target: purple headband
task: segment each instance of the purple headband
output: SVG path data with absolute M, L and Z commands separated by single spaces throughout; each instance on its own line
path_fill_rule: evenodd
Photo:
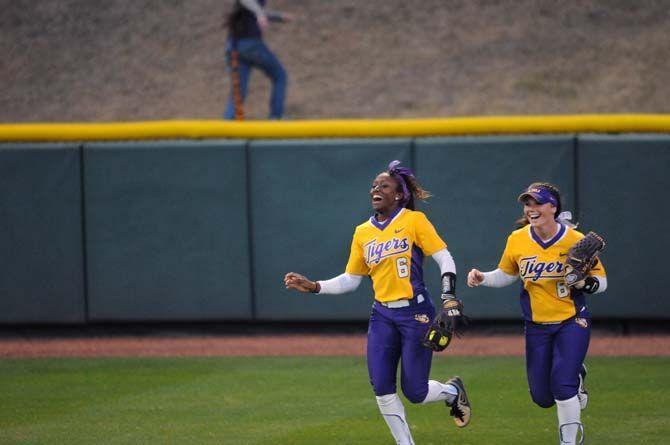
M 556 207 L 558 207 L 558 201 L 548 188 L 540 186 L 534 186 L 530 187 L 520 195 L 519 194 L 518 201 L 521 202 L 526 196 L 532 197 L 539 204 L 551 203 Z
M 397 160 L 393 160 L 388 166 L 388 171 L 391 176 L 398 181 L 402 188 L 403 192 L 403 197 L 401 201 L 401 206 L 405 207 L 410 200 L 411 194 L 408 188 L 405 180 L 402 175 L 407 176 L 414 178 L 414 174 L 410 168 L 400 166 L 401 161 Z

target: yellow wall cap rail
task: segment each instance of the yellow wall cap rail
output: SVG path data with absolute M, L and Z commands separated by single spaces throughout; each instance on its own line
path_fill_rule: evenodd
M 310 138 L 407 137 L 530 134 L 572 133 L 670 133 L 670 115 L 660 114 L 610 114 L 602 115 L 493 116 L 422 119 L 362 119 L 271 121 L 250 121 L 240 122 L 216 120 L 182 120 L 106 123 L 14 123 L 0 124 L 0 142 L 39 142 L 180 139 L 285 139 Z

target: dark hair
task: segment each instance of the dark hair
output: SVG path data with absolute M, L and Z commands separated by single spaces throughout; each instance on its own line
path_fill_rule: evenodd
M 222 27 L 228 29 L 230 34 L 230 38 L 236 39 L 241 32 L 242 28 L 242 17 L 244 13 L 244 10 L 237 0 L 231 11 L 224 16 Z
M 557 204 L 556 208 L 555 219 L 559 216 L 562 210 L 562 206 L 560 194 L 560 190 L 554 185 L 550 183 L 546 182 L 534 182 L 528 186 L 528 189 L 535 187 L 544 189 L 550 192 L 552 196 L 556 199 Z M 522 214 L 521 218 L 517 219 L 515 222 L 519 228 L 529 224 L 530 222 L 527 218 L 525 214 Z

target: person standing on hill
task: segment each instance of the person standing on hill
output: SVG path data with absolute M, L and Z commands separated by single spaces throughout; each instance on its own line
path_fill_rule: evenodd
M 244 120 L 244 110 L 243 105 L 247 95 L 249 80 L 252 68 L 257 68 L 264 72 L 272 81 L 272 89 L 269 108 L 269 119 L 281 119 L 284 114 L 284 106 L 287 84 L 287 74 L 285 68 L 273 52 L 268 48 L 263 39 L 263 31 L 267 29 L 269 22 L 282 22 L 294 20 L 291 14 L 265 10 L 266 0 L 236 0 L 233 9 L 227 18 L 228 36 L 226 48 L 226 58 L 231 74 L 231 88 L 224 115 L 224 119 Z
M 462 318 L 462 303 L 455 298 L 456 269 L 454 261 L 446 245 L 424 213 L 414 210 L 415 199 L 427 199 L 431 195 L 420 186 L 411 170 L 401 166 L 399 161 L 393 161 L 385 171 L 376 176 L 369 192 L 374 215 L 355 229 L 349 259 L 344 273 L 330 280 L 313 281 L 298 273 L 290 272 L 285 275 L 284 284 L 289 289 L 320 294 L 340 294 L 356 290 L 365 275 L 373 280 L 374 302 L 370 316 L 367 343 L 367 361 L 370 380 L 379 409 L 398 445 L 414 445 L 402 402 L 397 393 L 396 380 L 399 363 L 401 371 L 400 379 L 402 391 L 410 402 L 420 404 L 443 401 L 458 427 L 467 427 L 471 417 L 471 407 L 461 378 L 455 376 L 443 383 L 429 379 L 433 351 L 440 351 L 447 347 L 450 339 L 435 335 L 433 325 L 451 317 L 456 325 Z M 438 317 L 423 279 L 423 261 L 425 256 L 431 256 L 439 266 L 442 278 L 441 298 L 442 302 Z

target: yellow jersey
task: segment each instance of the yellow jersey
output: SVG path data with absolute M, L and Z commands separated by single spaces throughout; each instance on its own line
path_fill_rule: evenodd
M 559 230 L 553 238 L 545 242 L 537 236 L 530 224 L 511 233 L 498 266 L 502 271 L 510 275 L 519 275 L 522 281 L 521 304 L 525 320 L 541 323 L 553 323 L 560 322 L 575 316 L 586 318 L 590 317 L 583 292 L 568 288 L 564 282 L 564 264 L 569 248 L 585 236 L 578 231 L 561 224 Z M 589 275 L 606 277 L 606 273 L 602 263 L 599 259 Z
M 372 278 L 375 300 L 382 302 L 386 302 L 404 299 L 410 299 L 420 294 L 429 297 L 423 279 L 423 258 L 447 247 L 423 212 L 400 208 L 385 221 L 381 223 L 373 216 L 367 221 L 356 227 L 353 237 L 349 259 L 346 268 L 347 273 L 358 275 L 368 275 Z

